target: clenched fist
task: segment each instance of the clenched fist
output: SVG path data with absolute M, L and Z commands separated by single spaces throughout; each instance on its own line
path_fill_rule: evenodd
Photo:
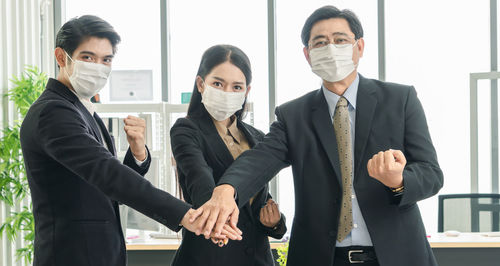
M 147 153 L 145 145 L 145 133 L 146 125 L 145 120 L 134 116 L 129 115 L 128 117 L 124 119 L 124 125 L 125 123 L 124 129 L 127 135 L 127 140 L 130 146 L 131 151 L 135 158 L 140 161 L 144 161 L 147 157 Z
M 278 206 L 272 199 L 268 199 L 267 203 L 260 211 L 260 220 L 263 225 L 269 228 L 273 228 L 277 225 L 281 218 L 281 214 L 278 208 Z
M 367 167 L 369 175 L 382 183 L 386 186 L 392 188 L 398 188 L 403 186 L 403 171 L 406 164 L 406 159 L 403 153 L 398 150 L 393 150 L 391 149 L 384 152 L 380 152 L 374 155 L 368 162 Z

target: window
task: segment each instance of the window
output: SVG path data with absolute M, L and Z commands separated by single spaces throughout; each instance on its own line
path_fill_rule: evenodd
M 417 2 L 389 0 L 386 4 L 386 34 L 387 80 L 400 83 L 414 85 L 425 111 L 431 136 L 437 152 L 440 165 L 445 175 L 445 183 L 440 193 L 466 193 L 470 192 L 469 145 L 469 73 L 489 71 L 489 9 L 489 1 L 434 1 L 426 0 Z M 418 202 L 428 232 L 437 232 L 437 197 Z M 489 137 L 482 137 L 480 154 L 487 157 L 489 153 Z M 480 93 L 480 114 L 489 114 L 482 108 L 489 108 L 489 98 Z M 489 133 L 489 116 L 480 117 L 480 132 Z M 488 92 L 489 85 L 480 83 L 478 89 Z M 480 168 L 489 169 L 489 165 L 482 164 Z M 485 162 L 488 158 L 480 157 L 480 161 Z M 480 174 L 490 177 L 488 172 L 484 172 Z
M 171 59 L 171 80 L 170 103 L 181 103 L 181 92 L 192 92 L 197 72 L 203 52 L 213 45 L 220 44 L 231 44 L 243 50 L 249 58 L 252 66 L 252 88 L 249 94 L 249 101 L 254 103 L 254 126 L 266 132 L 268 131 L 268 70 L 267 47 L 267 8 L 266 1 L 242 1 L 220 0 L 206 1 L 187 0 L 183 1 L 170 1 Z
M 152 71 L 153 101 L 161 102 L 161 48 L 160 13 L 160 1 L 143 1 L 139 3 L 134 0 L 111 0 L 107 1 L 95 0 L 88 0 L 84 1 L 74 0 L 66 0 L 66 21 L 76 16 L 89 15 L 95 15 L 105 20 L 112 25 L 121 37 L 121 42 L 118 46 L 116 57 L 113 60 L 113 71 L 118 70 L 131 70 Z M 109 81 L 106 86 L 100 93 L 100 98 L 103 103 L 109 103 L 110 99 Z

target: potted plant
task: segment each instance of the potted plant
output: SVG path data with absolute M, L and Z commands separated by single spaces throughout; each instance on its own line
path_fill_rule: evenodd
M 286 241 L 286 243 L 276 248 L 277 253 L 278 257 L 276 261 L 278 262 L 280 266 L 286 266 L 287 262 L 288 251 L 289 245 L 289 241 Z
M 19 132 L 22 121 L 33 102 L 38 98 L 45 88 L 48 78 L 46 74 L 40 71 L 34 66 L 27 66 L 22 74 L 18 77 L 14 77 L 10 80 L 13 86 L 4 97 L 8 97 L 10 101 L 13 101 L 18 114 L 18 120 L 14 121 L 13 125 L 5 127 L 0 138 L 1 147 L 0 152 L 0 200 L 10 207 L 14 207 L 16 202 L 20 202 L 29 195 L 29 189 L 21 149 Z M 28 206 L 23 206 L 21 211 L 17 212 L 11 212 L 2 223 L 0 227 L 0 236 L 5 233 L 8 239 L 13 242 L 18 238 L 21 232 L 24 232 L 24 247 L 20 248 L 16 251 L 17 260 L 23 258 L 27 264 L 31 264 L 33 256 L 34 228 L 34 221 L 31 204 Z

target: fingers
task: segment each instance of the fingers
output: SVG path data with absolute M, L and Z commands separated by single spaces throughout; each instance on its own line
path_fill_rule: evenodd
M 207 219 L 206 222 L 203 233 L 206 239 L 208 239 L 210 235 L 210 233 L 214 227 L 214 226 L 218 220 L 219 215 L 219 211 L 220 210 L 216 209 L 212 211 L 211 210 L 210 214 Z M 222 226 L 220 226 L 219 231 L 215 230 L 214 230 L 216 234 L 217 238 L 219 236 L 222 229 Z
M 222 230 L 222 234 L 226 236 L 228 238 L 232 240 L 241 240 L 242 238 L 240 234 L 229 225 L 227 224 L 225 224 Z
M 198 224 L 195 230 L 195 234 L 199 236 L 202 232 L 206 223 L 206 222 L 210 215 L 210 210 L 209 208 L 205 208 L 203 207 L 206 205 L 204 205 L 200 208 L 204 208 L 204 212 L 203 210 L 203 214 L 198 218 Z M 190 219 L 190 222 L 194 222 L 194 219 Z
M 262 209 L 261 207 L 260 214 L 260 220 L 262 224 L 266 225 L 268 220 L 269 220 L 268 213 L 269 212 L 267 212 L 265 207 L 263 207 Z
M 190 218 L 189 220 L 191 223 L 195 221 L 199 216 L 203 214 L 203 206 L 202 206 L 197 209 L 196 210 L 192 209 L 188 212 L 190 212 Z
M 124 120 L 125 125 L 132 126 L 136 126 L 145 127 L 145 120 L 141 118 L 129 115 Z
M 383 153 L 384 158 L 384 162 L 385 162 L 384 166 L 387 167 L 394 163 L 395 162 L 395 158 L 392 150 L 388 150 Z
M 384 156 L 384 152 L 380 151 L 377 155 L 375 162 L 376 162 L 376 167 L 380 169 L 384 167 L 385 158 Z
M 275 216 L 280 213 L 279 211 L 278 204 L 273 201 L 272 205 L 271 206 L 272 212 Z
M 230 223 L 231 227 L 235 230 L 236 230 L 241 236 L 242 232 L 237 226 L 239 215 L 239 210 L 235 203 L 235 209 L 234 209 L 232 214 L 231 215 L 229 223 Z
M 373 159 L 369 159 L 368 163 L 367 164 L 367 168 L 369 176 L 374 177 L 373 166 Z

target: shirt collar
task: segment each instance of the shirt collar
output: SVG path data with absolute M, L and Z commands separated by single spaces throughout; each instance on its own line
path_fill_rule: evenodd
M 344 96 L 347 100 L 350 106 L 355 110 L 356 108 L 356 102 L 359 83 L 359 74 L 357 74 L 355 79 L 351 84 L 346 90 L 342 96 Z M 333 117 L 337 103 L 340 98 L 340 96 L 330 91 L 322 84 L 322 90 L 328 105 L 330 116 Z
M 220 121 L 218 121 L 212 118 L 213 121 L 220 136 L 221 135 L 222 136 L 231 135 L 239 145 L 241 137 L 240 133 L 241 134 L 238 128 L 237 127 L 237 119 L 234 115 L 230 118 L 232 121 L 228 128 Z
M 71 92 L 77 96 L 77 97 L 84 106 L 89 112 L 92 116 L 93 116 L 95 112 L 95 108 L 94 104 L 89 100 L 91 99 L 86 99 L 80 96 L 74 91 L 70 89 Z

